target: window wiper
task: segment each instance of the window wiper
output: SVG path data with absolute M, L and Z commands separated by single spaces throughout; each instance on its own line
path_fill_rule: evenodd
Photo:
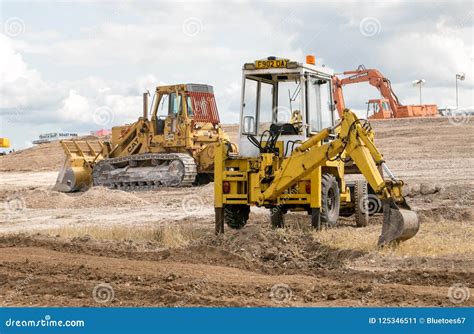
M 297 88 L 296 86 L 295 91 L 292 96 L 291 93 L 290 89 L 288 89 L 289 101 L 290 106 L 290 110 L 291 114 L 293 112 L 292 107 L 292 102 L 295 101 L 297 96 L 298 96 L 301 89 L 301 83 L 298 83 Z

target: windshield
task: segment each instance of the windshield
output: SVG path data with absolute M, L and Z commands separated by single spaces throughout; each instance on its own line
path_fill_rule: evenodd
M 158 109 L 158 115 L 162 116 L 166 116 L 166 115 L 175 117 L 180 113 L 182 108 L 181 105 L 181 95 L 176 95 L 175 93 L 171 93 L 169 94 L 163 94 L 160 99 Z
M 288 81 L 284 82 L 278 82 L 278 97 L 277 120 L 278 123 L 289 123 L 291 119 L 293 112 L 296 110 L 301 112 L 302 108 L 302 99 L 300 98 L 301 94 L 301 86 L 299 81 Z
M 303 102 L 300 81 L 296 80 L 280 81 L 266 80 L 255 77 L 248 77 L 245 81 L 243 105 L 242 133 L 247 134 L 261 134 L 270 128 L 271 124 L 279 124 L 290 123 L 294 111 L 301 111 Z

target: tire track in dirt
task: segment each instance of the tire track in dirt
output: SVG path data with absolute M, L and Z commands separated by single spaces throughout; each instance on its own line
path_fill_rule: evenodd
M 412 269 L 404 270 L 400 269 L 393 273 L 372 271 L 364 271 L 344 268 L 336 269 L 318 268 L 302 275 L 296 270 L 289 274 L 282 275 L 266 273 L 237 259 L 233 255 L 217 249 L 214 264 L 199 263 L 199 259 L 184 261 L 183 254 L 173 257 L 174 250 L 168 250 L 168 256 L 157 256 L 157 252 L 129 251 L 125 253 L 116 249 L 89 248 L 88 255 L 79 248 L 71 247 L 67 253 L 62 247 L 40 240 L 41 246 L 8 246 L 2 237 L 0 256 L 0 280 L 3 291 L 15 291 L 15 286 L 27 277 L 31 277 L 22 292 L 10 300 L 16 305 L 99 306 L 91 296 L 94 286 L 105 281 L 113 286 L 116 298 L 110 305 L 145 306 L 281 306 L 270 298 L 270 290 L 277 284 L 286 284 L 291 290 L 291 297 L 282 306 L 354 305 L 451 305 L 446 291 L 454 282 L 467 281 L 472 277 L 472 273 L 458 270 L 435 269 L 419 271 Z M 194 258 L 194 248 L 176 250 L 176 253 L 187 252 L 189 258 Z M 0 295 L 0 299 L 8 299 L 8 293 Z M 235 263 L 235 267 L 228 266 L 228 262 Z M 31 238 L 24 244 L 33 244 Z

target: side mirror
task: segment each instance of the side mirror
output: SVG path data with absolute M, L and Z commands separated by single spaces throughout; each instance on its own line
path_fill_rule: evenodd
M 252 116 L 244 116 L 243 121 L 243 133 L 251 133 L 249 134 L 255 133 L 255 118 Z

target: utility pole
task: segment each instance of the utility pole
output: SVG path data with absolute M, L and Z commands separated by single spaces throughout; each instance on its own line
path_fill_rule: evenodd
M 417 79 L 419 80 L 415 80 L 412 82 L 414 86 L 419 86 L 419 92 L 420 106 L 422 103 L 422 85 L 427 81 L 424 79 Z
M 461 81 L 465 80 L 465 73 L 461 72 L 461 73 L 456 74 L 456 111 L 458 108 L 458 80 L 462 80 Z

